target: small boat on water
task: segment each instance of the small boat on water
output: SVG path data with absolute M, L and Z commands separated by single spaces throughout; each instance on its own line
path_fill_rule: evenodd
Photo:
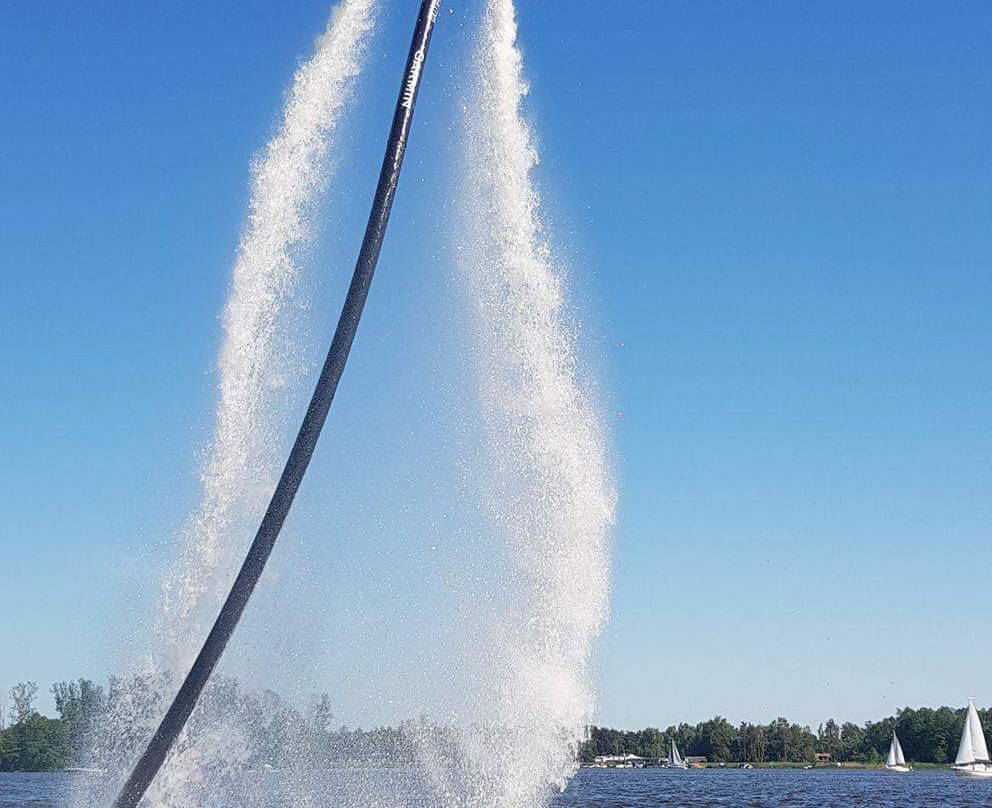
M 897 773 L 905 773 L 913 770 L 907 765 L 902 748 L 896 733 L 893 732 L 892 740 L 885 765 L 885 770 Z
M 671 742 L 670 752 L 667 761 L 667 768 L 688 769 L 688 765 L 684 760 L 680 754 L 674 739 Z
M 955 762 L 952 768 L 958 774 L 970 777 L 992 778 L 992 761 L 989 757 L 989 752 L 980 719 L 972 698 L 969 699 L 965 722 Z

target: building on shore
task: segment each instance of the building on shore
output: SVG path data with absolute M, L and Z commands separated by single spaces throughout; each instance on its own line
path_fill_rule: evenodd
M 586 767 L 595 768 L 654 768 L 662 766 L 664 762 L 661 758 L 647 758 L 632 754 L 624 754 L 622 755 L 603 755 L 595 757 L 592 763 L 584 764 Z

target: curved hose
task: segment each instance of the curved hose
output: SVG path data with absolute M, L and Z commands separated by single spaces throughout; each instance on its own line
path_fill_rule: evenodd
M 423 67 L 441 0 L 422 0 L 376 191 L 354 273 L 331 344 L 309 406 L 275 491 L 236 579 L 202 648 L 166 714 L 114 803 L 114 808 L 135 808 L 161 767 L 171 747 L 191 714 L 202 691 L 236 627 L 274 546 L 313 455 L 354 340 L 382 246 L 407 144 L 415 101 L 420 87 Z

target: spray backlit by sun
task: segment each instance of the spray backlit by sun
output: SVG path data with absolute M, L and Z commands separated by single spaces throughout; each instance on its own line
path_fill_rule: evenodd
M 196 653 L 237 570 L 241 556 L 274 485 L 276 471 L 286 447 L 285 422 L 289 407 L 296 408 L 306 375 L 293 335 L 300 307 L 298 250 L 311 234 L 316 200 L 328 183 L 330 149 L 364 61 L 365 47 L 373 27 L 380 0 L 343 0 L 335 8 L 312 56 L 296 70 L 276 134 L 254 163 L 248 216 L 241 236 L 223 316 L 223 340 L 218 359 L 219 387 L 213 434 L 203 466 L 201 502 L 180 534 L 178 562 L 165 570 L 155 649 L 129 672 L 111 683 L 112 709 L 86 755 L 115 771 L 128 767 L 145 744 Z M 210 698 L 183 733 L 148 794 L 147 804 L 158 807 L 187 808 L 198 804 L 206 790 L 217 789 L 243 764 L 247 754 L 246 729 L 235 710 Z M 109 804 L 108 783 L 92 783 L 93 795 L 82 790 L 75 798 L 82 803 Z
M 291 339 L 292 325 L 286 321 L 294 312 L 300 269 L 293 250 L 310 235 L 315 199 L 328 183 L 326 154 L 353 90 L 379 0 L 345 0 L 336 7 L 311 59 L 299 67 L 288 95 L 280 129 L 254 165 L 249 216 L 240 243 L 223 318 L 224 338 L 219 357 L 219 391 L 214 434 L 204 466 L 202 503 L 186 527 L 183 557 L 176 573 L 167 577 L 162 624 L 178 670 L 188 667 L 195 644 L 227 590 L 241 554 L 270 493 L 285 450 L 284 425 L 287 407 L 299 404 L 287 397 L 301 395 L 305 375 Z
M 527 92 L 512 0 L 489 0 L 474 58 L 474 78 L 464 115 L 466 136 L 463 240 L 458 246 L 470 300 L 477 306 L 478 371 L 489 450 L 488 506 L 507 545 L 513 599 L 493 635 L 500 639 L 492 654 L 491 700 L 486 721 L 510 736 L 495 747 L 487 742 L 469 746 L 467 764 L 474 794 L 468 802 L 510 808 L 538 805 L 574 771 L 577 747 L 595 706 L 590 673 L 591 645 L 607 618 L 609 602 L 609 536 L 614 517 L 615 498 L 600 418 L 591 398 L 580 384 L 563 268 L 547 241 L 532 171 L 539 157 L 521 108 Z

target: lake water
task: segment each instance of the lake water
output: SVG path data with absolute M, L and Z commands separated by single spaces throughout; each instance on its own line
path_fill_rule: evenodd
M 575 777 L 565 792 L 554 799 L 553 808 L 653 808 L 660 805 L 675 808 L 854 808 L 956 808 L 960 806 L 992 806 L 992 781 L 966 780 L 946 771 L 917 772 L 900 776 L 881 771 L 727 770 L 684 771 L 654 770 L 583 770 Z M 375 781 L 376 805 L 400 805 L 407 801 L 402 792 L 415 789 L 415 778 L 395 772 L 323 772 L 319 790 L 327 794 L 326 806 L 365 806 L 360 794 Z M 53 774 L 0 774 L 0 808 L 61 808 L 67 804 L 67 795 L 79 775 Z M 264 790 L 268 795 L 263 804 L 275 808 L 283 804 L 279 774 L 272 774 Z M 247 799 L 226 801 L 230 804 L 260 805 L 255 787 Z M 426 807 L 430 801 L 412 798 L 409 803 Z
M 723 806 L 735 808 L 928 808 L 966 806 L 992 806 L 992 781 L 965 780 L 949 771 L 930 771 L 899 775 L 877 770 L 735 770 L 688 771 L 666 770 L 582 770 L 556 802 L 562 808 L 649 808 L 670 805 L 674 808 L 705 808 Z

